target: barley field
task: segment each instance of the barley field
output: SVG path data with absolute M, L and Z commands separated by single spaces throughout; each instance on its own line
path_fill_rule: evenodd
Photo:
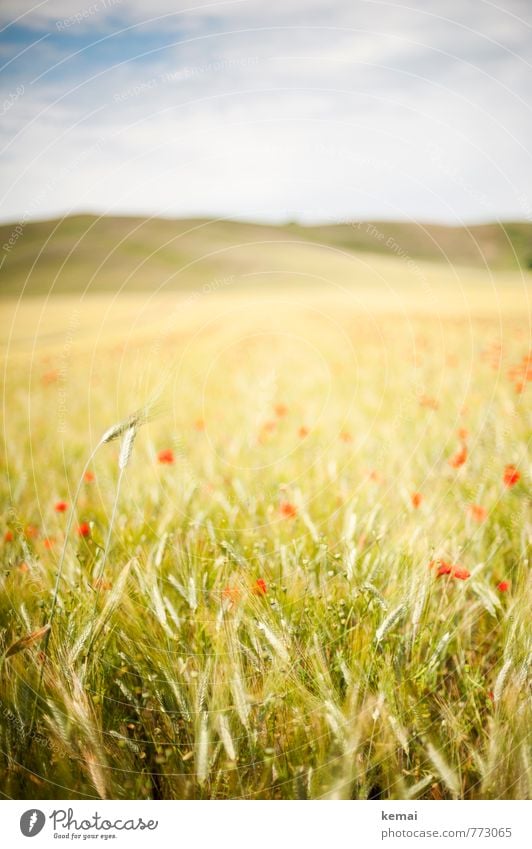
M 294 270 L 263 288 L 222 276 L 190 292 L 66 294 L 3 300 L 3 436 L 0 705 L 2 794 L 13 798 L 236 799 L 460 799 L 529 798 L 532 780 L 529 744 L 530 480 L 530 290 L 526 273 L 453 270 L 427 262 L 418 278 L 398 257 L 366 259 L 364 275 L 331 280 L 319 263 L 301 282 Z

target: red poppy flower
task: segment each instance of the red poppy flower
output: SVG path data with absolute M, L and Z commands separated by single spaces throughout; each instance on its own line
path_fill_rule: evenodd
M 18 567 L 18 571 L 22 573 L 26 573 L 29 572 L 29 568 L 26 562 L 21 562 Z
M 95 480 L 95 476 L 93 472 L 89 470 L 87 470 L 84 475 L 84 481 L 88 483 L 92 482 Z
M 470 576 L 470 572 L 457 564 L 452 564 L 449 562 L 442 559 L 430 561 L 429 566 L 430 567 L 438 566 L 436 574 L 439 577 L 445 575 L 450 575 L 459 580 L 465 580 Z
M 174 463 L 174 454 L 172 449 L 163 449 L 158 452 L 157 458 L 159 463 L 164 464 L 170 464 Z
M 263 595 L 267 594 L 267 586 L 264 579 L 260 578 L 256 580 L 253 589 L 253 593 L 257 595 Z
M 352 443 L 353 440 L 352 437 L 350 433 L 344 430 L 340 432 L 340 438 L 345 444 Z
M 423 395 L 420 399 L 420 404 L 421 406 L 429 409 L 436 410 L 439 408 L 439 404 L 437 400 L 429 396 Z
M 28 525 L 25 530 L 25 535 L 29 538 L 35 538 L 37 537 L 39 532 L 37 528 L 36 527 L 32 525 Z
M 68 506 L 67 502 L 63 501 L 59 501 L 55 503 L 54 508 L 56 512 L 60 512 L 61 513 L 65 512 L 68 508 Z
M 205 421 L 201 418 L 199 418 L 195 420 L 194 424 L 194 428 L 198 431 L 204 431 L 205 429 Z
M 98 578 L 93 585 L 94 589 L 98 590 L 102 590 L 106 591 L 112 589 L 112 583 L 102 578 Z
M 51 384 L 55 382 L 59 379 L 59 372 L 55 369 L 53 369 L 43 374 L 42 379 L 44 384 L 47 385 Z
M 412 505 L 416 510 L 421 505 L 423 498 L 422 494 L 418 492 L 414 492 L 411 496 L 411 501 Z
M 298 433 L 299 437 L 303 439 L 304 438 L 308 436 L 310 431 L 309 430 L 306 426 L 301 426 L 298 431 Z
M 463 442 L 468 439 L 468 429 L 462 427 L 458 429 L 458 435 L 459 439 Z
M 288 412 L 288 408 L 285 404 L 281 403 L 277 403 L 274 407 L 274 411 L 277 417 L 281 418 L 285 416 L 286 416 L 287 412 Z
M 77 531 L 78 535 L 86 538 L 90 536 L 91 531 L 89 523 L 85 522 L 83 522 L 78 526 Z
M 287 518 L 294 518 L 297 514 L 297 509 L 295 505 L 289 502 L 282 502 L 279 509 L 282 515 Z
M 13 532 L 9 530 L 7 530 L 4 535 L 4 541 L 7 542 L 12 542 L 14 538 Z
M 521 363 L 518 364 L 510 369 L 508 373 L 510 380 L 514 381 L 515 389 L 516 393 L 520 394 L 524 392 L 527 382 L 532 380 L 532 354 L 530 353 L 523 356 Z
M 510 588 L 510 582 L 505 580 L 499 582 L 496 586 L 497 589 L 501 592 L 507 592 Z
M 51 549 L 55 543 L 55 539 L 53 538 L 48 537 L 43 540 L 44 547 L 47 549 Z
M 485 521 L 487 517 L 487 512 L 486 508 L 476 504 L 469 505 L 469 512 L 474 521 L 481 523 Z
M 449 562 L 442 559 L 438 559 L 429 561 L 429 568 L 438 567 L 437 575 L 444 574 L 450 574 L 452 567 Z
M 452 468 L 458 468 L 465 464 L 468 456 L 467 446 L 463 443 L 458 452 L 454 456 L 449 459 L 449 463 Z
M 505 467 L 503 478 L 504 485 L 510 488 L 517 484 L 521 477 L 520 473 L 514 465 L 510 464 Z

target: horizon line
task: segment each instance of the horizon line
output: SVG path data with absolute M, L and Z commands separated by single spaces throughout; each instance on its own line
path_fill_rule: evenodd
M 244 224 L 272 227 L 298 226 L 303 228 L 381 223 L 439 227 L 450 229 L 466 229 L 494 225 L 504 226 L 509 224 L 532 225 L 532 221 L 526 218 L 493 218 L 466 220 L 457 219 L 454 223 L 448 220 L 429 218 L 414 219 L 410 218 L 372 217 L 350 217 L 303 220 L 289 217 L 282 219 L 269 218 L 265 219 L 249 217 L 212 215 L 207 214 L 173 215 L 138 213 L 133 212 L 101 213 L 89 210 L 69 212 L 63 215 L 59 213 L 35 217 L 7 218 L 0 217 L 0 227 L 9 226 L 23 226 L 34 224 L 62 221 L 74 218 L 117 219 L 126 219 L 152 221 L 160 220 L 169 222 L 190 221 L 204 221 L 212 224 L 222 222 Z

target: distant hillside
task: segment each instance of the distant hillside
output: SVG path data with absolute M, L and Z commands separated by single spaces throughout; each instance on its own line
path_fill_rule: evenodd
M 87 288 L 93 291 L 180 289 L 219 284 L 220 279 L 235 277 L 240 282 L 253 275 L 312 274 L 316 268 L 323 274 L 329 266 L 343 266 L 350 255 L 378 254 L 391 258 L 506 270 L 532 267 L 532 224 L 519 222 L 481 225 L 465 228 L 392 222 L 337 224 L 310 226 L 291 224 L 278 226 L 230 221 L 145 219 L 132 217 L 98 217 L 83 215 L 58 220 L 2 225 L 0 233 L 0 293 L 6 295 L 79 292 Z
M 356 223 L 338 224 L 307 228 L 294 227 L 294 231 L 311 239 L 318 239 L 324 243 L 352 251 L 367 251 L 402 256 L 407 255 L 414 259 L 444 262 L 457 265 L 505 269 L 532 268 L 532 224 L 525 222 L 507 222 L 503 224 L 492 223 L 467 227 L 452 227 L 434 224 L 417 224 L 406 222 L 390 222 Z

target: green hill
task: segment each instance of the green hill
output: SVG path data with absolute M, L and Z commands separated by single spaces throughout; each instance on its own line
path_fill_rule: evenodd
M 79 215 L 56 220 L 2 225 L 0 229 L 0 293 L 13 296 L 89 291 L 151 291 L 221 285 L 229 276 L 243 283 L 256 275 L 273 275 L 276 280 L 287 274 L 308 276 L 352 270 L 352 257 L 368 254 L 441 264 L 509 270 L 532 267 L 532 224 L 520 222 L 478 225 L 467 228 L 392 222 L 328 224 L 317 226 L 303 226 L 298 224 L 272 225 L 222 220 L 194 219 L 173 220 Z

